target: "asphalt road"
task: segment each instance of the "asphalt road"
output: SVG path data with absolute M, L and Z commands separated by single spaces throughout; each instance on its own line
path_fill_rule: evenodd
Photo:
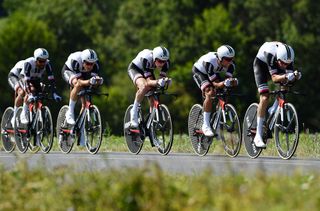
M 44 164 L 50 170 L 60 166 L 72 166 L 80 170 L 99 170 L 115 168 L 136 167 L 141 167 L 147 165 L 151 165 L 155 163 L 159 164 L 163 171 L 171 173 L 181 173 L 189 175 L 199 174 L 205 170 L 211 169 L 216 174 L 220 175 L 229 174 L 236 174 L 241 173 L 251 175 L 261 171 L 266 174 L 270 175 L 277 174 L 290 175 L 296 172 L 300 172 L 304 174 L 320 172 L 320 160 L 316 159 L 305 159 L 293 158 L 290 160 L 283 160 L 278 157 L 260 157 L 255 159 L 251 159 L 245 156 L 239 156 L 235 158 L 230 158 L 223 155 L 208 155 L 201 157 L 193 154 L 181 153 L 172 153 L 166 156 L 155 153 L 149 153 L 143 152 L 138 155 L 122 152 L 111 152 L 99 153 L 96 155 L 91 155 L 86 152 L 73 152 L 69 154 L 63 154 L 60 152 L 51 152 L 48 154 L 39 153 L 35 154 L 28 153 L 22 154 L 16 152 L 10 153 L 0 152 L 0 162 L 5 168 L 10 169 L 14 168 L 17 163 L 21 160 L 27 160 L 28 164 L 31 168 Z

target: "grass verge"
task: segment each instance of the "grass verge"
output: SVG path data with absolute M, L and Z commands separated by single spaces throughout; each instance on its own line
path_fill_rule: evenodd
M 199 175 L 189 176 L 177 174 L 168 174 L 161 170 L 159 166 L 155 164 L 136 169 L 128 168 L 120 170 L 108 169 L 101 171 L 92 171 L 88 170 L 78 171 L 69 167 L 60 167 L 50 171 L 40 164 L 35 168 L 29 168 L 25 161 L 19 161 L 15 168 L 10 171 L 0 168 L 0 210 L 271 210 L 318 210 L 320 206 L 320 176 L 312 174 L 306 175 L 297 173 L 290 176 L 265 176 L 264 171 L 250 177 L 241 174 L 220 176 L 209 170 L 204 172 Z

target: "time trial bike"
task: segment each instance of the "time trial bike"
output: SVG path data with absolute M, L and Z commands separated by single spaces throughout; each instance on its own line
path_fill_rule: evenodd
M 141 150 L 144 143 L 146 137 L 148 136 L 152 147 L 156 147 L 159 153 L 163 155 L 167 155 L 170 151 L 173 143 L 173 121 L 168 108 L 166 105 L 160 103 L 160 95 L 170 95 L 175 96 L 177 94 L 165 92 L 168 86 L 167 84 L 164 88 L 159 87 L 146 95 L 149 99 L 151 103 L 149 110 L 145 116 L 140 106 L 138 112 L 138 121 L 139 125 L 138 128 L 130 128 L 130 113 L 133 106 L 132 104 L 128 107 L 125 113 L 124 120 L 124 135 L 129 151 L 134 154 L 138 154 Z
M 97 106 L 92 103 L 92 95 L 101 96 L 108 96 L 108 93 L 100 93 L 98 92 L 90 86 L 91 87 L 81 90 L 77 95 L 82 98 L 84 103 L 79 115 L 78 116 L 75 125 L 69 125 L 66 120 L 66 113 L 68 109 L 68 105 L 65 105 L 60 109 L 57 120 L 57 126 L 56 130 L 58 138 L 58 143 L 60 150 L 64 153 L 69 153 L 72 149 L 75 142 L 79 145 L 85 145 L 87 151 L 91 154 L 95 154 L 99 151 L 102 141 L 102 133 L 103 129 L 100 112 Z M 81 137 L 84 137 L 84 143 L 81 143 Z
M 267 139 L 272 138 L 272 132 L 274 135 L 275 143 L 277 151 L 279 155 L 282 159 L 290 159 L 294 154 L 298 145 L 299 139 L 299 126 L 298 115 L 294 105 L 288 102 L 286 98 L 287 94 L 302 95 L 299 92 L 290 90 L 291 86 L 289 85 L 284 85 L 280 84 L 277 90 L 272 91 L 268 94 L 275 96 L 275 101 L 273 105 L 268 110 L 265 123 L 263 129 L 263 141 L 267 144 Z M 243 139 L 248 156 L 252 158 L 257 158 L 260 154 L 264 148 L 256 147 L 253 141 L 256 133 L 257 121 L 257 115 L 258 103 L 252 103 L 248 108 L 245 114 L 243 125 Z
M 37 152 L 40 148 L 44 153 L 48 153 L 51 149 L 53 144 L 53 129 L 52 116 L 49 107 L 43 105 L 43 100 L 53 100 L 49 93 L 45 91 L 46 87 L 44 85 L 42 88 L 42 92 L 37 93 L 32 100 L 29 100 L 29 110 L 28 114 L 29 118 L 29 122 L 26 124 L 21 123 L 21 113 L 23 108 L 21 107 L 18 108 L 16 116 L 14 129 L 15 133 L 15 141 L 18 149 L 21 153 L 25 153 L 29 149 L 33 152 Z
M 202 105 L 198 104 L 193 105 L 189 113 L 188 122 L 188 131 L 191 142 L 193 148 L 195 153 L 200 156 L 205 156 L 208 152 L 212 143 L 214 138 L 221 140 L 224 146 L 224 150 L 227 155 L 231 157 L 236 157 L 240 151 L 241 145 L 241 129 L 238 115 L 235 108 L 232 104 L 228 103 L 228 98 L 231 96 L 239 96 L 239 94 L 231 93 L 231 89 L 227 88 L 217 90 L 217 92 L 214 99 L 218 100 L 217 101 L 216 105 L 216 111 L 212 115 L 210 120 L 210 124 L 212 127 L 214 133 L 214 137 L 209 137 L 205 136 L 201 128 L 203 123 L 203 110 Z

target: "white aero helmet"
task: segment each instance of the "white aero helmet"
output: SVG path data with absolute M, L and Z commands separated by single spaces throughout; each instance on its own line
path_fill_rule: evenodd
M 159 47 L 154 48 L 152 52 L 153 54 L 153 61 L 155 61 L 157 59 L 161 60 L 166 61 L 169 59 L 169 52 L 166 48 L 162 46 L 157 46 Z
M 221 46 L 217 49 L 217 51 L 218 59 L 221 60 L 225 57 L 229 58 L 233 58 L 235 56 L 235 52 L 233 48 L 231 46 L 227 45 L 223 45 Z
M 93 63 L 97 61 L 98 59 L 97 55 L 95 51 L 91 49 L 86 49 L 82 51 L 81 54 L 81 58 L 82 62 L 87 61 L 85 62 Z
M 291 46 L 287 45 L 288 44 L 279 43 L 277 47 L 277 59 L 288 64 L 293 62 L 294 60 L 294 52 Z
M 34 57 L 37 61 L 39 59 L 43 59 L 45 60 L 49 58 L 49 54 L 47 50 L 43 48 L 37 48 L 34 52 Z

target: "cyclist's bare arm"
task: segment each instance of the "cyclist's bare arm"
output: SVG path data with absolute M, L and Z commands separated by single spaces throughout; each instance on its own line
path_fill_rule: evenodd
M 90 85 L 90 80 L 88 79 L 89 80 L 84 80 L 80 78 L 77 80 L 78 85 L 81 87 L 91 86 Z
M 271 77 L 273 82 L 276 83 L 283 83 L 287 82 L 287 80 L 285 74 L 281 75 L 277 74 L 273 74 Z
M 150 77 L 146 79 L 147 83 L 147 86 L 152 87 L 156 87 L 157 85 L 157 81 L 159 81 L 154 79 Z
M 212 82 L 213 86 L 216 88 L 221 89 L 219 88 L 224 88 L 225 86 L 224 87 L 224 82 L 222 81 L 220 82 Z

